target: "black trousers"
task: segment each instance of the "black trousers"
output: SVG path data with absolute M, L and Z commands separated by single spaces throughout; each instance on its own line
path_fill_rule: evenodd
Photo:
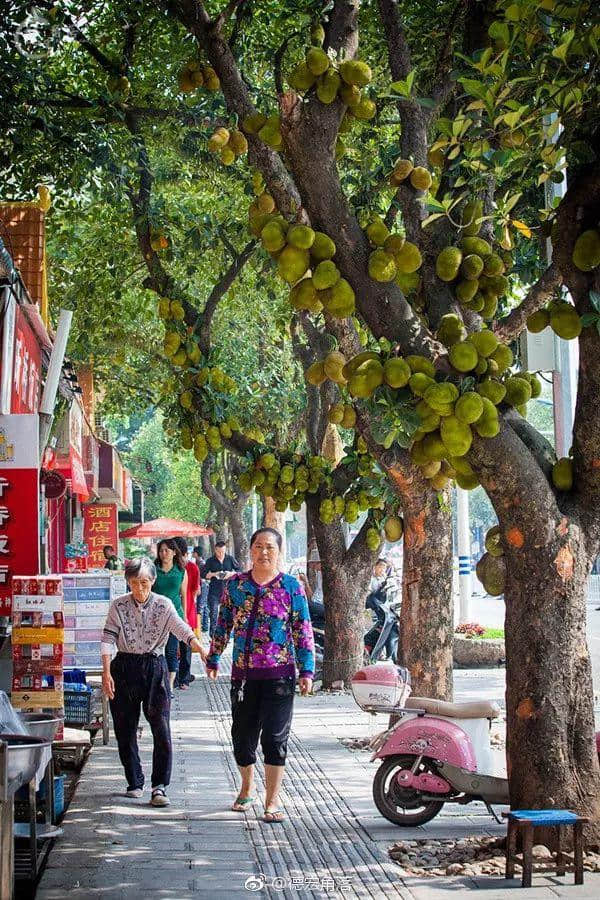
M 190 684 L 191 656 L 191 649 L 186 642 L 179 641 L 175 635 L 170 634 L 165 647 L 165 655 L 168 671 L 171 673 L 176 672 L 175 685 L 186 684 Z
M 220 596 L 209 596 L 207 601 L 209 622 L 209 637 L 213 637 L 218 618 L 220 602 Z
M 153 737 L 152 787 L 169 784 L 172 764 L 172 750 L 170 730 L 170 693 L 165 657 L 152 654 L 131 654 L 118 652 L 110 667 L 115 687 L 115 696 L 110 702 L 110 706 L 120 759 L 125 771 L 128 789 L 142 788 L 145 783 L 138 750 L 137 733 L 141 708 L 150 725 Z
M 260 738 L 265 764 L 284 766 L 287 753 L 287 743 L 292 719 L 295 688 L 295 676 L 273 679 L 249 680 L 244 683 L 243 699 L 239 700 L 239 694 L 242 684 L 241 680 L 231 680 L 232 727 L 231 731 L 235 758 L 237 764 L 244 767 L 255 763 L 257 745 Z

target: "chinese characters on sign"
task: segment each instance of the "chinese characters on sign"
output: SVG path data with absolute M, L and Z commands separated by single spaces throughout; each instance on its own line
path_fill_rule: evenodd
M 9 615 L 11 610 L 11 576 L 17 572 L 36 576 L 39 570 L 39 528 L 38 415 L 0 415 L 0 615 Z
M 83 504 L 84 528 L 84 540 L 89 547 L 88 568 L 103 568 L 106 561 L 103 552 L 103 547 L 109 544 L 116 549 L 118 545 L 117 504 Z

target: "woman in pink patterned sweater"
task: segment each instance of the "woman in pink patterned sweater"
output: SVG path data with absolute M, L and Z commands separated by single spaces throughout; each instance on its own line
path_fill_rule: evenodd
M 240 770 L 242 785 L 232 809 L 242 811 L 254 801 L 254 767 L 259 736 L 264 756 L 266 787 L 264 820 L 268 822 L 281 822 L 284 816 L 279 804 L 279 794 L 284 772 L 295 690 L 296 672 L 298 667 L 300 694 L 310 693 L 314 671 L 314 642 L 307 601 L 300 583 L 292 576 L 280 572 L 278 567 L 282 538 L 275 529 L 263 528 L 253 534 L 250 545 L 252 570 L 229 579 L 222 599 L 217 623 L 206 664 L 209 678 L 216 679 L 219 661 L 233 630 L 233 657 L 231 683 L 232 733 L 235 759 Z

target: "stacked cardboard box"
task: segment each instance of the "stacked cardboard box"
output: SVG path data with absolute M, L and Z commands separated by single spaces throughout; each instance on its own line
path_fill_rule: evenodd
M 62 578 L 57 575 L 47 576 L 13 576 L 12 629 L 12 650 L 13 672 L 11 699 L 12 705 L 18 709 L 50 712 L 64 719 L 63 668 L 64 626 L 64 608 Z M 56 739 L 62 739 L 62 726 L 57 733 Z
M 115 597 L 125 593 L 126 589 L 123 576 L 108 573 L 68 575 L 63 576 L 65 624 L 65 647 L 64 666 L 88 670 L 100 668 L 101 664 L 100 646 L 102 631 L 110 602 Z

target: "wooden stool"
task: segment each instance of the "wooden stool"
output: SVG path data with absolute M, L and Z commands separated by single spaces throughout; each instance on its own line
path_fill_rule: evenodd
M 533 868 L 532 853 L 534 827 L 547 826 L 556 828 L 556 866 L 536 866 L 536 872 L 554 872 L 561 877 L 568 871 L 575 871 L 575 884 L 583 884 L 583 825 L 590 820 L 568 810 L 548 809 L 550 810 L 516 810 L 502 813 L 508 820 L 505 878 L 515 877 L 515 863 L 522 867 L 522 887 L 530 887 L 532 882 L 532 872 Z M 573 864 L 565 860 L 565 855 L 561 848 L 561 829 L 565 826 L 573 826 L 574 843 Z M 522 829 L 523 839 L 523 850 L 521 855 L 516 853 L 517 835 Z

